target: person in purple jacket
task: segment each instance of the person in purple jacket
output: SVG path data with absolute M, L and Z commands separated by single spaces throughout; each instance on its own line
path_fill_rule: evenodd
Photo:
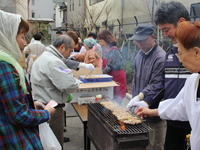
M 190 20 L 189 14 L 187 10 L 184 5 L 179 2 L 172 1 L 167 3 L 163 2 L 157 9 L 155 15 L 155 22 L 159 27 L 166 37 L 170 38 L 173 43 L 168 49 L 165 60 L 165 64 L 163 69 L 162 78 L 160 82 L 156 84 L 154 89 L 146 95 L 147 96 L 142 100 L 149 104 L 145 107 L 153 108 L 157 108 L 159 103 L 162 99 L 166 99 L 175 98 L 184 85 L 187 78 L 190 74 L 189 72 L 179 61 L 175 54 L 178 54 L 177 42 L 174 36 L 174 33 L 177 27 L 181 22 Z M 182 150 L 184 147 L 186 135 L 191 132 L 191 128 L 189 122 L 167 120 L 167 129 L 165 142 L 164 149 L 167 150 Z M 132 104 L 132 108 L 134 105 L 138 107 L 143 106 L 141 101 L 139 104 L 137 103 Z
M 129 103 L 127 106 L 128 109 L 132 109 L 132 111 L 136 111 L 138 107 L 132 107 L 132 104 L 141 100 L 150 92 L 161 79 L 162 70 L 164 65 L 166 52 L 155 42 L 154 37 L 155 37 L 154 32 L 155 28 L 153 25 L 149 24 L 139 24 L 134 30 L 134 34 L 130 39 L 130 40 L 134 40 L 138 47 L 141 49 L 137 54 L 134 61 L 134 75 L 132 85 L 132 94 L 133 98 Z M 148 136 L 150 145 L 148 146 L 152 146 L 159 150 L 163 150 L 164 149 L 164 145 L 166 129 L 166 121 L 162 120 L 158 117 L 154 117 L 153 119 L 149 119 L 146 123 L 154 130 L 150 132 Z M 146 101 L 141 101 L 142 105 L 144 105 L 148 107 L 148 104 L 144 102 Z

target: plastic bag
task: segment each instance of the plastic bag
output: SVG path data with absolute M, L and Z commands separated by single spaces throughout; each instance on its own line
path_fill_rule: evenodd
M 39 125 L 39 134 L 42 145 L 44 149 L 45 150 L 61 150 L 61 146 L 53 132 L 49 126 L 50 125 L 46 122 Z

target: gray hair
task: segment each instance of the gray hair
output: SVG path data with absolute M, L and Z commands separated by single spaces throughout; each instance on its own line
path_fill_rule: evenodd
M 68 48 L 72 48 L 73 47 L 72 44 L 73 39 L 67 35 L 61 35 L 57 37 L 53 44 L 53 45 L 55 48 L 59 48 L 62 44 L 65 44 L 65 48 L 67 51 Z

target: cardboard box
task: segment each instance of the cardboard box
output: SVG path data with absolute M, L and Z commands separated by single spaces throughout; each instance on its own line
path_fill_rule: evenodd
M 24 51 L 22 54 L 22 58 L 18 61 L 22 68 L 25 69 L 27 68 L 25 56 L 25 55 Z
M 71 103 L 77 102 L 77 97 L 92 97 L 92 96 L 96 97 L 96 95 L 101 94 L 103 97 L 103 95 L 107 96 L 111 99 L 113 99 L 113 87 L 116 86 L 120 86 L 113 81 L 109 81 L 111 82 L 102 82 L 86 83 L 80 84 L 79 88 L 78 89 L 75 93 L 72 93 L 73 97 L 73 101 L 72 99 Z M 86 69 L 79 69 L 79 71 L 72 70 L 73 75 L 74 75 L 78 80 L 80 75 L 87 75 L 90 71 Z M 90 74 L 92 75 L 103 74 L 102 69 L 103 68 L 98 67 Z
M 73 97 L 73 101 L 72 99 L 71 103 L 77 102 L 77 97 L 88 97 L 95 96 L 96 98 L 96 95 L 101 94 L 103 97 L 104 95 L 110 98 L 111 99 L 113 99 L 113 87 L 115 86 L 119 86 L 118 84 L 113 81 L 110 82 L 100 82 L 90 83 L 86 83 L 80 84 L 79 88 L 78 89 L 75 93 L 72 93 Z
M 33 62 L 39 57 L 37 56 L 33 56 Z
M 72 69 L 72 72 L 74 76 L 78 79 L 79 79 L 79 76 L 82 75 L 87 75 L 90 71 L 86 69 L 80 69 L 77 71 L 76 71 Z M 91 75 L 99 74 L 103 74 L 102 69 L 103 68 L 98 67 L 97 68 L 96 67 L 94 71 L 92 71 Z

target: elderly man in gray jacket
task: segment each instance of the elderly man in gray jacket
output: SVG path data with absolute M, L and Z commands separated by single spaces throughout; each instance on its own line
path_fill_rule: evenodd
M 62 147 L 63 147 L 63 139 L 64 121 L 64 117 L 63 108 L 68 99 L 69 95 L 69 93 L 73 93 L 74 92 L 78 89 L 80 82 L 79 80 L 74 77 L 71 70 L 67 67 L 66 62 L 66 58 L 68 58 L 70 54 L 74 47 L 74 42 L 72 38 L 66 35 L 62 35 L 58 37 L 57 38 L 53 44 L 53 46 L 51 45 L 49 49 L 42 54 L 34 63 L 32 68 L 31 79 L 34 99 L 45 104 L 47 104 L 51 99 L 55 100 L 58 104 L 59 105 L 55 107 L 56 111 L 54 116 L 53 116 L 49 122 L 51 128 L 58 140 Z

